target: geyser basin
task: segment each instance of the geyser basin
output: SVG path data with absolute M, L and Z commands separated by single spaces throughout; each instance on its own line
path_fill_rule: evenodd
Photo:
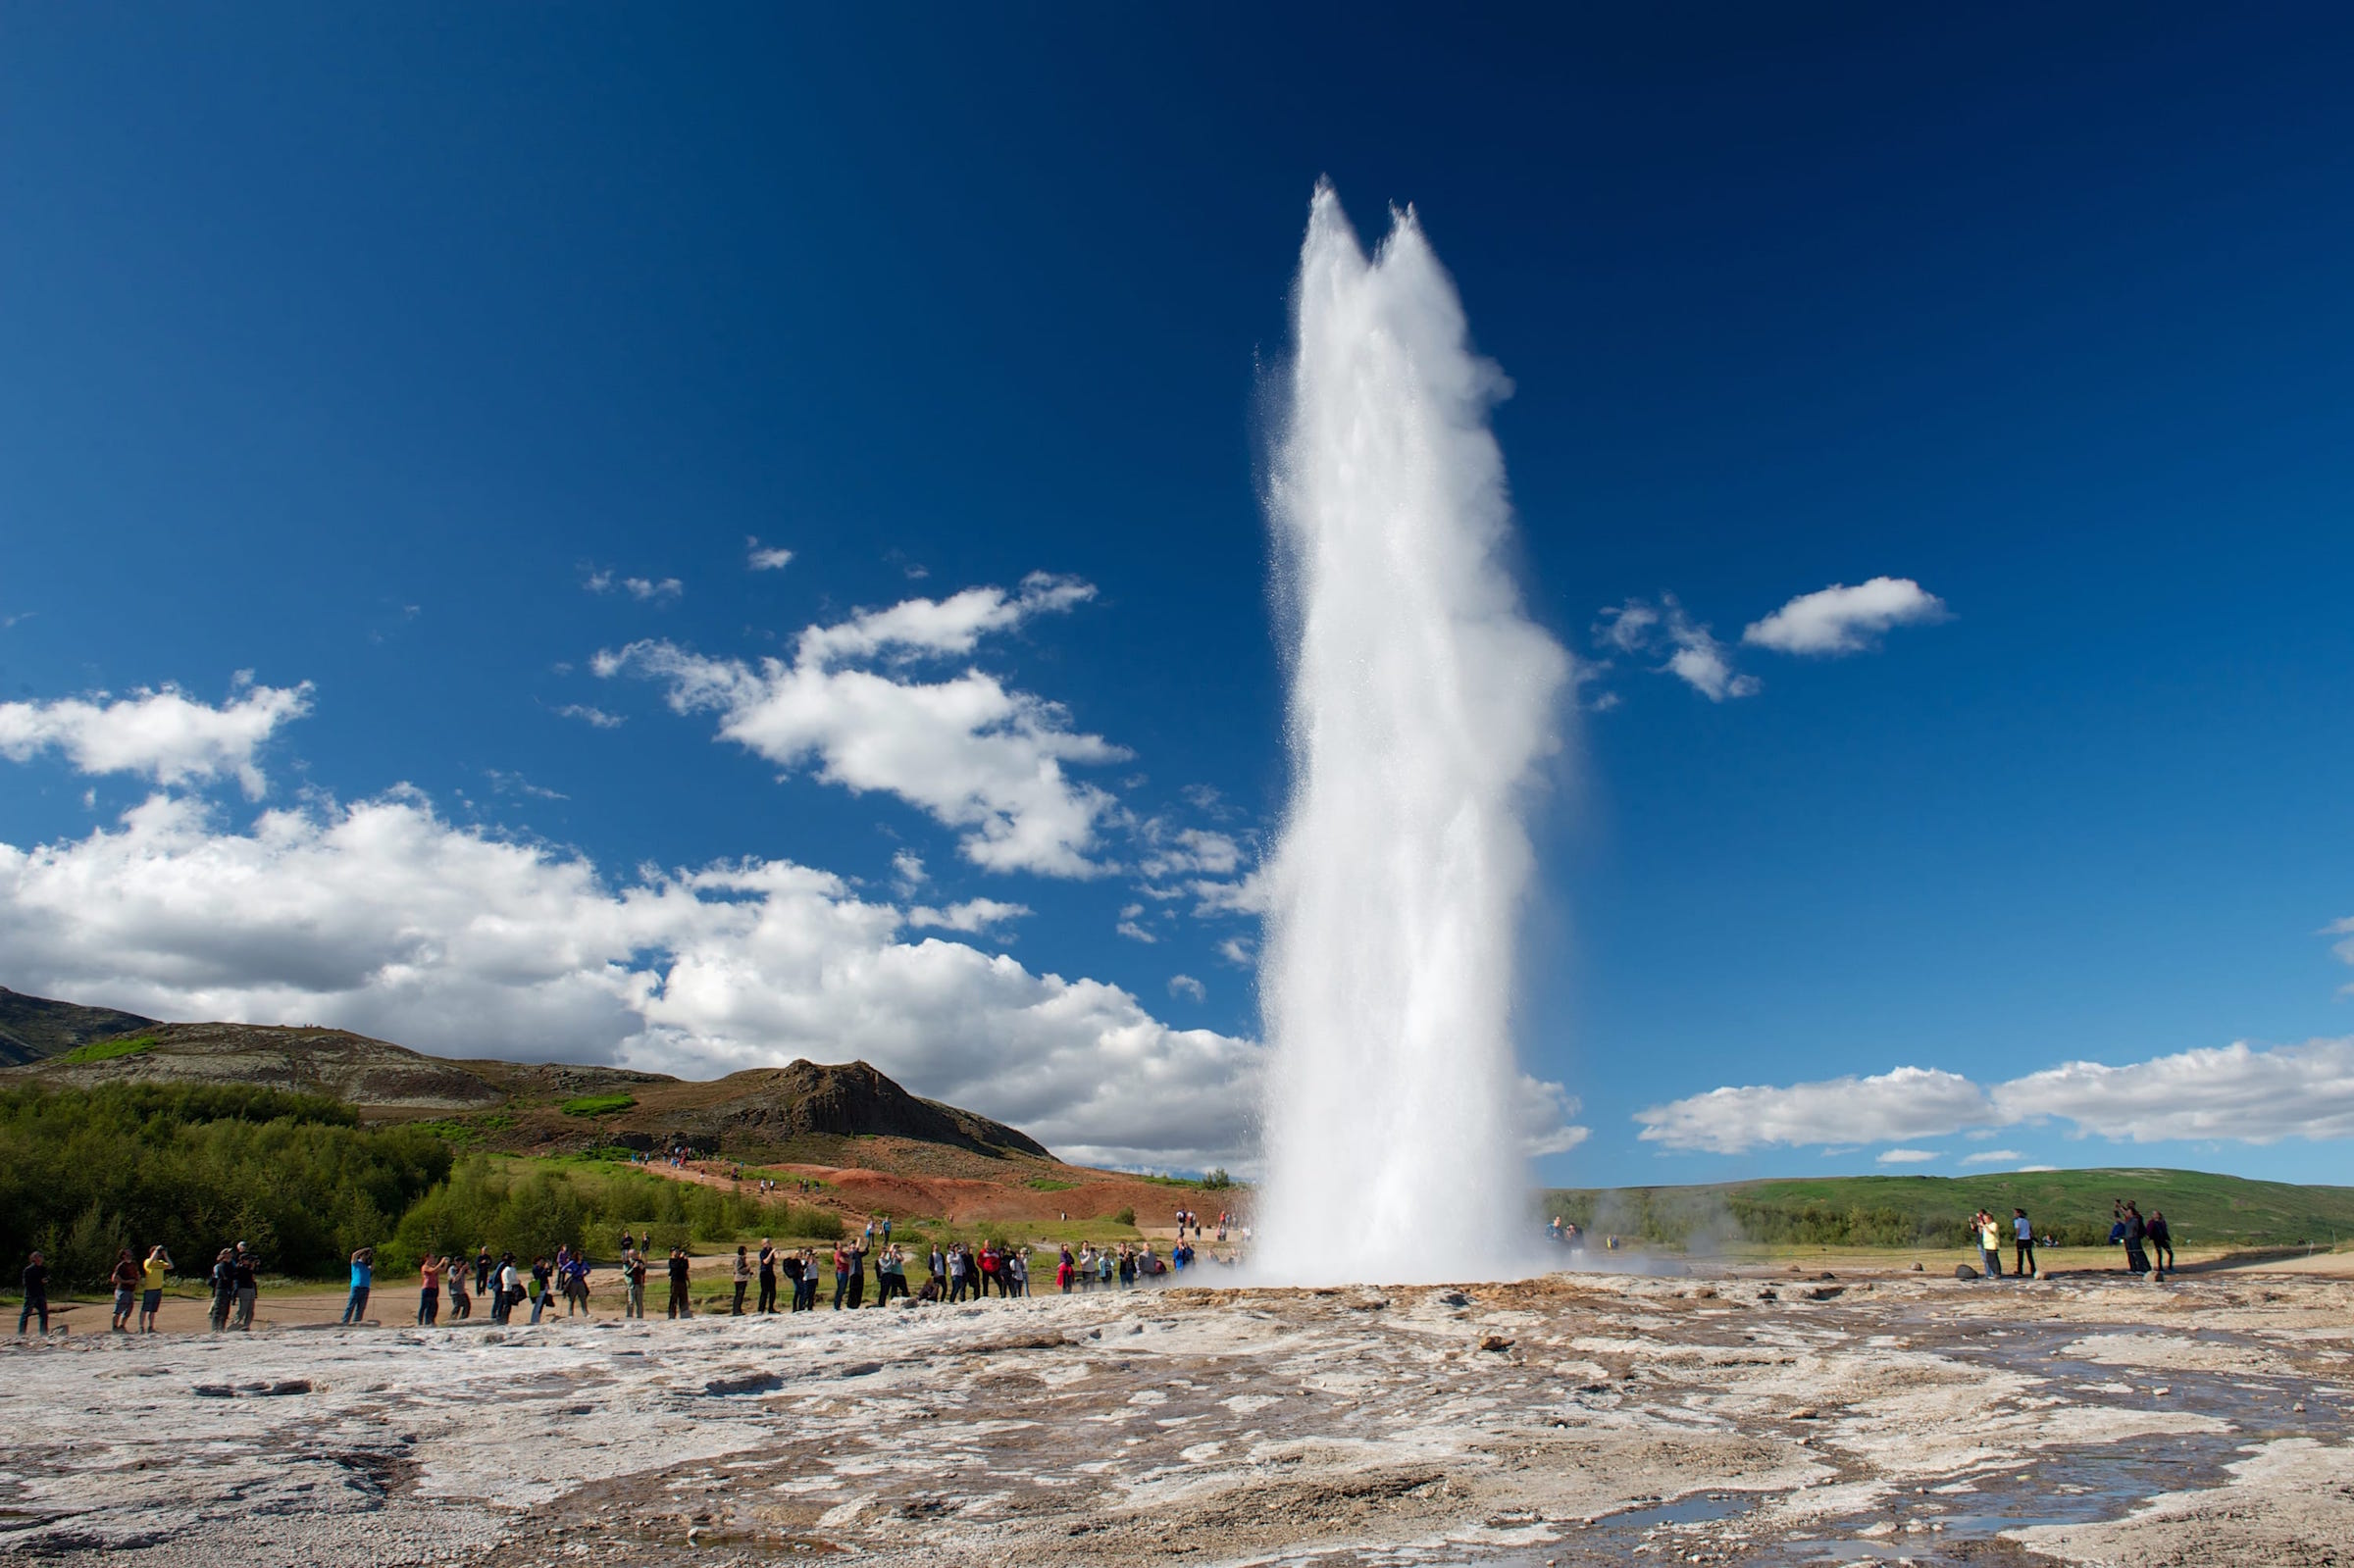
M 1520 812 L 1543 759 L 1556 750 L 1568 655 L 1527 617 L 1505 560 L 1512 527 L 1502 459 L 1487 415 L 1510 383 L 1470 347 L 1459 299 L 1410 211 L 1394 214 L 1391 233 L 1369 261 L 1329 185 L 1313 201 L 1297 288 L 1296 355 L 1268 498 L 1279 606 L 1292 656 L 1288 723 L 1295 783 L 1269 878 L 1272 901 L 1261 979 L 1263 1020 L 1273 1048 L 1263 1128 L 1266 1170 L 1254 1273 L 1285 1283 L 1407 1282 L 1502 1277 L 1533 1266 L 1510 1021 L 1516 924 L 1533 859 Z

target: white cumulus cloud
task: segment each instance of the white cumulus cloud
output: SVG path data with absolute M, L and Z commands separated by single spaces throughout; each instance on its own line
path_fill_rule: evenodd
M 715 712 L 720 736 L 787 769 L 812 765 L 819 779 L 857 791 L 887 791 L 964 833 L 959 847 L 969 861 L 992 870 L 1085 878 L 1107 869 L 1095 856 L 1102 819 L 1114 803 L 1106 790 L 1070 778 L 1065 767 L 1120 761 L 1128 752 L 1098 735 L 1075 732 L 1061 706 L 1013 688 L 977 668 L 939 681 L 858 665 L 863 658 L 969 653 L 986 632 L 1010 629 L 1032 615 L 1066 609 L 1094 593 L 1087 584 L 1041 575 L 1026 579 L 1018 594 L 977 588 L 942 601 L 916 600 L 801 632 L 793 660 L 744 661 L 696 655 L 666 641 L 642 641 L 595 655 L 591 668 L 602 678 L 631 672 L 664 682 L 670 706 L 679 713 Z
M 1852 1077 L 1785 1087 L 1727 1087 L 1637 1112 L 1641 1140 L 1659 1142 L 1669 1148 L 1732 1154 L 1771 1144 L 1868 1143 L 1945 1135 L 1968 1127 L 1994 1124 L 2000 1116 L 1984 1090 L 1958 1074 L 1905 1066 L 1875 1077 Z
M 1641 1139 L 1677 1149 L 1735 1154 L 1769 1145 L 1862 1144 L 2056 1121 L 2071 1124 L 2071 1137 L 2096 1135 L 2123 1141 L 2224 1140 L 2265 1144 L 2288 1138 L 2336 1139 L 2354 1137 L 2354 1037 L 2263 1048 L 2241 1041 L 2223 1047 L 2188 1050 L 2120 1067 L 2078 1060 L 1986 1087 L 1946 1071 L 1906 1066 L 1884 1075 L 1774 1087 L 1723 1087 L 1637 1112 Z M 2016 1151 L 1997 1150 L 1984 1160 L 2017 1159 Z
M 448 1055 L 596 1061 L 700 1076 L 792 1060 L 868 1060 L 918 1092 L 1003 1119 L 1076 1159 L 1165 1168 L 1243 1167 L 1261 1058 L 1254 1042 L 1161 1023 L 1121 987 L 1041 972 L 952 939 L 908 936 L 898 909 L 863 899 L 839 877 L 785 861 L 743 860 L 609 881 L 583 856 L 445 823 L 417 791 L 398 789 L 368 801 L 267 812 L 239 832 L 192 798 L 158 795 L 83 838 L 21 847 L 0 842 L 0 943 L 10 986 L 175 1018 L 334 1024 Z
M 1205 1000 L 1206 988 L 1201 981 L 1189 975 L 1180 973 L 1172 976 L 1167 983 L 1168 993 L 1173 997 L 1183 996 L 1197 1002 Z
M 683 583 L 678 578 L 666 578 L 659 581 L 637 577 L 624 579 L 623 585 L 632 596 L 641 602 L 669 602 L 677 600 L 683 593 Z
M 753 571 L 770 571 L 784 569 L 793 558 L 794 552 L 787 548 L 762 546 L 757 536 L 747 536 L 745 541 L 747 552 L 747 567 Z
M 1799 655 L 1842 655 L 1868 649 L 1887 630 L 1900 625 L 1929 623 L 1949 617 L 1944 603 L 1914 581 L 1882 576 L 1854 586 L 1838 584 L 1796 597 L 1766 618 L 1746 628 L 1742 640 L 1747 644 Z
M 1986 1164 L 2004 1164 L 2020 1162 L 2024 1156 L 2019 1151 L 2008 1149 L 1995 1149 L 1975 1152 L 1963 1157 L 1960 1163 L 1965 1166 Z
M 1886 1165 L 1923 1163 L 1934 1161 L 1942 1157 L 1937 1151 L 1900 1147 L 1884 1150 L 1876 1156 L 1876 1162 Z
M 2025 1121 L 2050 1117 L 2074 1122 L 2080 1131 L 2140 1142 L 2179 1139 L 2225 1139 L 2267 1144 L 2289 1137 L 2320 1139 L 2354 1137 L 2354 1037 L 2263 1049 L 2242 1041 L 2219 1048 L 2194 1049 L 2118 1068 L 2087 1061 L 2072 1062 L 1997 1086 L 1993 1097 L 2011 1120 Z
M 102 691 L 88 698 L 0 703 L 0 755 L 22 763 L 44 751 L 56 750 L 80 774 L 140 774 L 164 785 L 236 777 L 249 798 L 260 798 L 268 786 L 256 757 L 280 726 L 308 714 L 313 689 L 308 682 L 287 689 L 240 683 L 242 695 L 219 707 L 191 697 L 175 685 L 139 689 L 120 699 Z

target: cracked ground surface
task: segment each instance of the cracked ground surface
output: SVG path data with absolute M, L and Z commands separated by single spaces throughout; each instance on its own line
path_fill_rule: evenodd
M 2013 1286 L 1921 1279 L 1551 1277 L 1523 1284 L 1328 1291 L 1175 1290 L 764 1319 L 275 1332 L 229 1338 L 77 1336 L 0 1351 L 0 1554 L 124 1568 L 289 1564 L 771 1562 L 856 1556 L 879 1563 L 1099 1564 L 1151 1555 L 1207 1563 L 2030 1562 L 2320 1564 L 2354 1561 L 2354 1282 L 2247 1273 L 2150 1287 L 2109 1277 Z

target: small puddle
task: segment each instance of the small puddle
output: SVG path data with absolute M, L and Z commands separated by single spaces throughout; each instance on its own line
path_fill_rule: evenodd
M 1751 1509 L 1758 1501 L 1758 1494 L 1718 1493 L 1694 1493 L 1667 1503 L 1631 1508 L 1601 1517 L 1592 1523 L 1591 1529 L 1643 1530 L 1659 1526 L 1713 1522 L 1732 1517 Z

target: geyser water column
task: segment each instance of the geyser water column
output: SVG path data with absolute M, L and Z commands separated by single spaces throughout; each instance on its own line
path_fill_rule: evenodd
M 1313 1284 L 1491 1278 L 1518 1270 L 1535 1251 L 1515 1104 L 1518 1074 L 1510 1034 L 1515 928 L 1534 861 L 1520 812 L 1556 738 L 1569 657 L 1526 616 L 1507 562 L 1512 523 L 1503 464 L 1487 414 L 1510 383 L 1470 348 L 1459 299 L 1409 209 L 1369 262 L 1330 186 L 1314 198 L 1296 291 L 1297 353 L 1268 492 L 1278 606 L 1290 651 L 1289 740 L 1294 776 L 1286 822 L 1267 873 L 1271 903 L 1260 980 L 1269 1063 L 1254 1263 L 1265 1279 Z

